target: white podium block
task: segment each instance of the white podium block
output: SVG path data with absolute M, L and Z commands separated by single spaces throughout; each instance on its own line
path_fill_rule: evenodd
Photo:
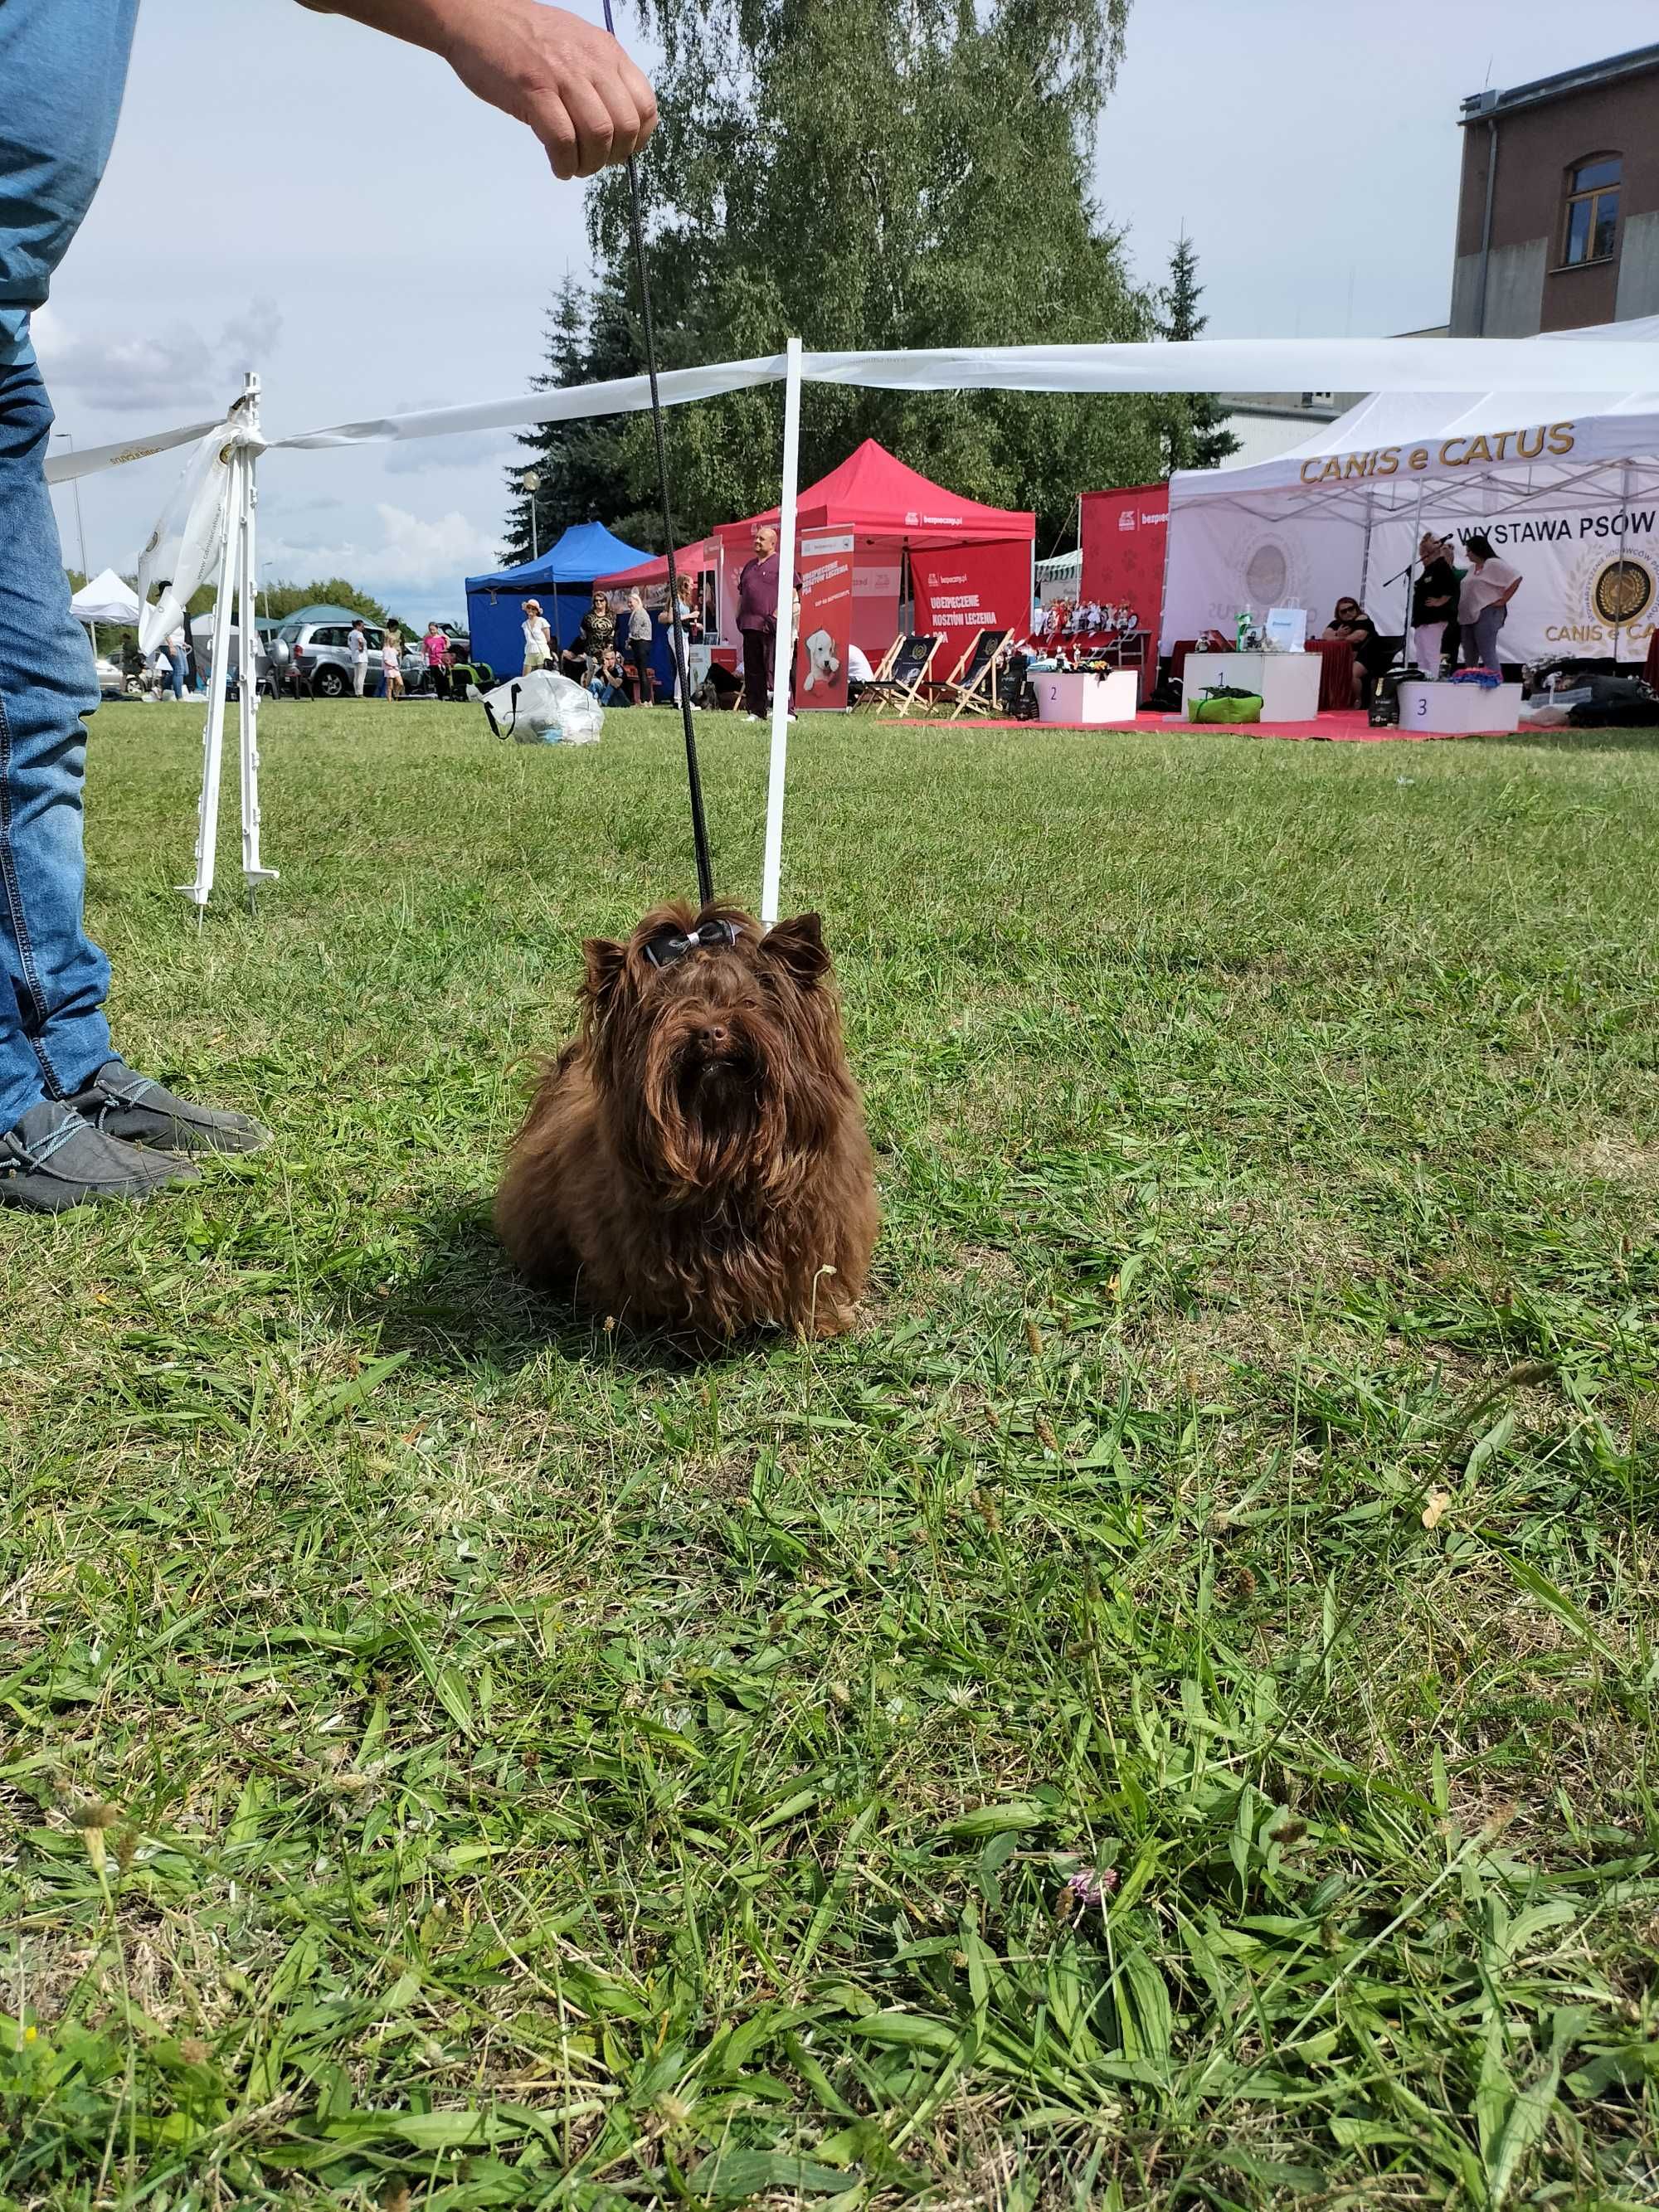
M 1400 726 L 1404 731 L 1440 734 L 1511 733 L 1518 729 L 1522 690 L 1520 683 L 1504 683 L 1492 689 L 1470 684 L 1408 679 L 1398 685 Z
M 1032 671 L 1030 679 L 1036 690 L 1041 722 L 1074 726 L 1091 726 L 1132 722 L 1137 713 L 1139 681 L 1135 670 L 1115 670 L 1103 676 L 1082 672 Z
M 1225 686 L 1258 694 L 1263 699 L 1261 722 L 1273 724 L 1312 720 L 1316 718 L 1322 662 L 1318 653 L 1188 653 L 1183 671 L 1183 698 L 1194 701 L 1207 687 Z

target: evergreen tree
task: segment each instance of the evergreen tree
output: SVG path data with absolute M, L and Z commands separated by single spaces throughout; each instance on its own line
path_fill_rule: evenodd
M 1170 396 L 1164 426 L 1166 471 L 1214 467 L 1238 449 L 1239 441 L 1225 426 L 1226 409 L 1215 394 L 1188 393 Z M 1203 287 L 1198 283 L 1196 251 L 1184 232 L 1171 248 L 1168 283 L 1160 293 L 1159 335 L 1170 341 L 1198 338 L 1207 325 L 1207 317 L 1198 311 Z
M 1142 339 L 1156 333 L 1158 300 L 1131 282 L 1120 234 L 1105 222 L 1088 191 L 1093 137 L 1118 64 L 1128 0 L 641 0 L 640 11 L 662 46 L 659 128 L 641 163 L 659 353 L 665 368 L 778 352 L 792 332 L 811 348 L 893 348 Z M 1141 396 L 1097 398 L 994 392 L 899 392 L 812 386 L 804 393 L 801 473 L 808 483 L 872 435 L 924 472 L 995 505 L 1035 507 L 1045 544 L 1066 525 L 1079 489 L 1144 480 L 1160 471 L 1164 406 Z M 667 440 L 678 529 L 687 538 L 776 500 L 782 394 L 771 386 L 669 411 Z M 658 546 L 649 420 L 636 416 L 538 431 L 520 442 L 544 477 L 537 503 L 544 547 L 591 501 L 620 534 Z M 587 212 L 597 279 L 581 294 L 567 286 L 550 318 L 549 382 L 638 373 L 641 362 L 623 176 L 612 171 L 591 187 Z M 528 556 L 528 509 L 514 475 L 508 551 Z

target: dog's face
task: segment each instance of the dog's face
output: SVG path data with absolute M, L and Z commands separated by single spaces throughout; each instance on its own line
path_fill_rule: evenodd
M 779 923 L 768 933 L 742 909 L 715 904 L 696 915 L 682 903 L 648 913 L 625 943 L 596 939 L 586 943 L 586 1032 L 596 1078 L 623 1139 L 629 1164 L 665 1196 L 711 1191 L 741 1180 L 781 1195 L 853 1099 L 818 916 L 812 913 Z

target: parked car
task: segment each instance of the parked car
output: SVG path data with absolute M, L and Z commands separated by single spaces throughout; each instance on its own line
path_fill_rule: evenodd
M 352 694 L 350 637 L 351 618 L 349 614 L 315 620 L 302 615 L 290 619 L 278 629 L 276 641 L 278 680 L 284 689 L 331 700 Z M 379 691 L 383 631 L 379 624 L 364 621 L 369 655 L 368 692 Z
M 100 698 L 119 698 L 125 696 L 126 685 L 124 671 L 118 661 L 104 656 L 98 656 L 95 665 Z

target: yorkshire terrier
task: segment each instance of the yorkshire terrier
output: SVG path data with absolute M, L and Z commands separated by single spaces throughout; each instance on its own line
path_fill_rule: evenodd
M 517 1266 L 537 1285 L 569 1290 L 594 1311 L 721 1339 L 766 1322 L 823 1337 L 845 1332 L 864 1286 L 880 1217 L 860 1095 L 847 1061 L 830 960 L 816 913 L 783 921 L 767 932 L 739 908 L 672 904 L 649 912 L 625 942 L 588 940 L 580 1033 L 548 1067 L 510 1151 L 494 1212 L 498 1232 Z

